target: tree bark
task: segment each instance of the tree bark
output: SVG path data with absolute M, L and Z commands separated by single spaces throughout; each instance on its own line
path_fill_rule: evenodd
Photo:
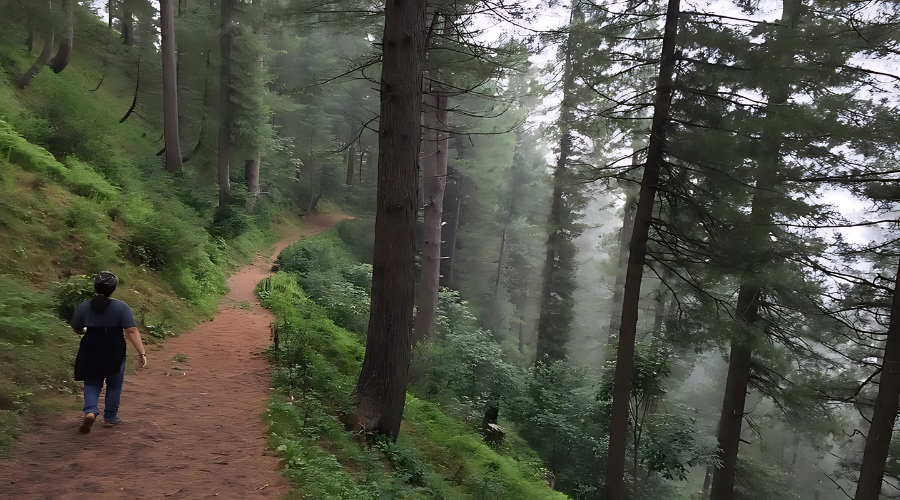
M 565 186 L 568 181 L 569 159 L 572 152 L 573 138 L 570 125 L 574 119 L 574 107 L 572 102 L 574 90 L 575 72 L 573 65 L 573 55 L 575 47 L 570 34 L 566 44 L 563 77 L 563 95 L 559 119 L 560 135 L 560 151 L 553 176 L 554 184 L 549 224 L 550 230 L 547 241 L 541 298 L 541 310 L 538 322 L 536 362 L 543 363 L 551 363 L 565 358 L 568 336 L 569 322 L 554 312 L 562 308 L 573 307 L 560 297 L 557 282 L 560 271 L 560 246 L 566 242 L 563 225 L 570 218 L 563 203 Z M 570 18 L 570 29 L 581 15 L 578 2 L 573 2 Z
M 629 249 L 634 227 L 634 221 L 637 198 L 629 189 L 626 193 L 623 218 L 623 225 L 620 231 L 618 266 L 613 293 L 613 297 L 607 343 L 606 361 L 610 360 L 614 352 L 614 348 L 621 324 L 621 311 L 625 280 L 625 272 L 628 262 Z M 637 160 L 636 152 L 633 156 L 633 165 Z
M 397 438 L 405 402 L 410 355 L 415 283 L 415 228 L 417 217 L 417 203 L 418 163 L 420 146 L 426 0 L 386 0 L 381 86 L 377 196 L 371 303 L 365 355 L 355 393 L 357 404 L 357 421 L 363 429 L 386 435 L 393 441 Z
M 252 159 L 246 160 L 245 165 L 244 179 L 251 196 L 258 196 L 260 193 L 260 169 L 261 157 L 257 155 Z
M 656 295 L 656 301 L 654 315 L 654 322 L 650 337 L 650 342 L 655 342 L 662 333 L 664 321 L 666 317 L 666 306 L 665 299 L 667 295 L 667 289 L 665 284 L 661 283 Z
M 206 133 L 207 111 L 213 106 L 209 81 L 211 62 L 211 57 L 212 47 L 207 47 L 207 54 L 206 63 L 204 71 L 204 79 L 202 105 L 202 109 L 200 119 L 200 129 L 197 137 L 197 141 L 188 159 L 190 159 L 197 155 L 204 144 L 204 137 Z
M 446 184 L 448 143 L 447 120 L 448 97 L 439 92 L 426 94 L 426 123 L 423 165 L 424 181 L 424 220 L 422 254 L 422 263 L 413 338 L 414 343 L 429 338 L 433 335 L 437 313 L 441 260 L 441 242 L 443 203 Z
M 29 1 L 22 1 L 26 11 L 27 21 L 27 28 L 28 28 L 26 41 L 25 42 L 28 53 L 30 56 L 33 52 L 34 36 L 34 16 L 32 7 Z
M 363 165 L 366 165 L 369 160 L 369 153 L 364 147 L 359 153 L 359 165 L 357 169 L 359 172 L 359 185 L 362 186 L 362 169 Z
M 64 40 L 60 45 L 56 54 L 49 64 L 54 73 L 58 74 L 66 68 L 70 61 L 73 46 L 74 34 L 74 0 L 63 0 L 63 8 L 66 14 L 66 32 Z
M 441 260 L 440 281 L 440 285 L 446 287 L 451 287 L 453 283 L 455 254 L 457 236 L 461 214 L 461 204 L 463 196 L 462 185 L 463 180 L 455 172 L 453 175 L 456 179 L 451 180 L 448 173 L 448 183 L 445 193 L 445 201 L 449 203 L 450 210 L 444 214 L 443 219 L 447 222 L 446 226 L 442 228 L 442 256 L 445 257 Z
M 169 173 L 179 173 L 183 171 L 179 132 L 178 91 L 177 80 L 177 64 L 173 0 L 160 0 L 160 18 L 163 82 L 163 89 L 164 133 L 166 153 L 166 168 Z
M 737 458 L 744 415 L 746 396 L 750 378 L 754 339 L 754 325 L 759 320 L 760 300 L 763 292 L 757 278 L 758 269 L 746 269 L 742 275 L 736 308 L 737 323 L 731 341 L 729 363 L 718 433 L 721 466 L 714 470 L 710 499 L 715 500 L 730 500 L 733 496 L 736 473 Z M 755 176 L 756 185 L 752 196 L 749 228 L 745 228 L 746 249 L 765 249 L 770 245 L 769 228 L 772 222 L 772 204 L 771 197 L 776 183 L 775 179 L 781 159 L 781 146 L 782 136 L 777 124 L 777 109 L 788 101 L 789 93 L 789 83 L 782 75 L 777 75 L 768 92 L 766 112 L 770 124 L 762 134 L 760 157 Z M 783 17 L 780 25 L 786 29 L 793 29 L 796 25 L 802 0 L 783 0 Z M 781 57 L 784 64 L 790 64 L 793 56 L 789 48 Z
M 877 500 L 880 494 L 888 454 L 900 401 L 900 268 L 898 268 L 892 299 L 890 322 L 888 328 L 878 392 L 864 451 L 855 500 Z
M 726 500 L 732 497 L 735 478 L 737 457 L 744 414 L 746 394 L 751 370 L 752 352 L 750 345 L 751 335 L 748 331 L 758 319 L 760 290 L 742 279 L 737 305 L 737 314 L 742 324 L 737 326 L 740 331 L 732 339 L 722 412 L 720 416 L 718 438 L 721 454 L 721 466 L 714 470 L 711 497 L 714 500 Z
M 659 177 L 664 163 L 665 144 L 671 101 L 674 91 L 675 48 L 680 10 L 680 0 L 669 0 L 666 14 L 658 82 L 646 162 L 641 183 L 625 279 L 621 323 L 614 379 L 612 410 L 605 490 L 605 499 L 610 500 L 620 500 L 624 498 L 624 479 L 627 444 L 629 404 L 633 381 L 635 342 L 640 296 L 640 291 L 650 226 Z
M 122 28 L 123 44 L 130 46 L 134 44 L 133 35 L 134 28 L 133 25 L 132 2 L 135 0 L 122 0 L 122 13 L 121 20 Z
M 354 169 L 356 157 L 356 144 L 354 141 L 349 147 L 347 157 L 347 168 L 346 179 L 345 184 L 349 186 L 353 186 L 354 174 Z
M 218 196 L 219 210 L 225 209 L 229 205 L 230 189 L 230 170 L 231 110 L 231 85 L 232 15 L 233 8 L 232 4 L 233 0 L 220 0 L 221 7 L 220 42 L 220 65 L 219 102 L 218 152 L 217 156 L 218 178 L 219 192 Z
M 16 84 L 20 89 L 24 89 L 30 84 L 32 79 L 38 74 L 43 66 L 47 65 L 51 55 L 54 41 L 54 27 L 52 17 L 52 4 L 51 0 L 44 1 L 45 15 L 45 29 L 43 37 L 44 43 L 42 50 L 34 64 L 18 78 Z

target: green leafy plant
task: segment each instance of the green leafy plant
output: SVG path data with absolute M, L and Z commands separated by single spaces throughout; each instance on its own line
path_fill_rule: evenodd
M 70 320 L 77 306 L 95 295 L 92 277 L 85 275 L 78 275 L 76 276 L 71 276 L 65 281 L 55 283 L 53 287 L 53 296 L 56 302 L 56 309 L 59 317 L 66 320 Z

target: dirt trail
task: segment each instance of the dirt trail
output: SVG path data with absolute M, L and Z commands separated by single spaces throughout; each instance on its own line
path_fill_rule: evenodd
M 22 436 L 13 459 L 0 461 L 0 498 L 34 499 L 205 498 L 277 498 L 286 492 L 289 484 L 279 473 L 277 459 L 266 447 L 267 429 L 261 418 L 270 393 L 269 365 L 260 352 L 268 346 L 271 314 L 260 306 L 253 292 L 256 284 L 270 274 L 271 260 L 259 255 L 255 263 L 238 271 L 228 280 L 232 292 L 220 302 L 219 311 L 214 320 L 197 325 L 194 330 L 148 350 L 148 367 L 126 376 L 120 412 L 124 425 L 108 429 L 99 420 L 90 434 L 80 435 L 77 430 L 83 413 L 69 410 L 63 417 L 45 422 L 40 429 Z M 276 245 L 273 257 L 294 240 L 323 231 L 343 217 L 311 214 L 306 228 L 286 231 L 285 239 Z M 185 355 L 185 362 L 174 361 L 177 354 Z

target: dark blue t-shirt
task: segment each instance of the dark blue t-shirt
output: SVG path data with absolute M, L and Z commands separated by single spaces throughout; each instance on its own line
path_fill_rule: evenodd
M 118 300 L 112 299 L 106 309 L 101 313 L 92 309 L 90 300 L 83 302 L 77 307 L 70 324 L 74 329 L 79 331 L 85 327 L 106 327 L 111 328 L 120 327 L 124 329 L 135 327 L 136 325 L 131 309 L 126 303 Z

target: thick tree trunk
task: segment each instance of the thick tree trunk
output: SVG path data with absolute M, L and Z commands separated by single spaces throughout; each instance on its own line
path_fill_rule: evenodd
M 441 240 L 444 193 L 446 185 L 448 144 L 447 121 L 448 97 L 438 92 L 426 95 L 425 100 L 427 104 L 423 166 L 424 180 L 424 218 L 421 271 L 416 314 L 413 335 L 413 342 L 419 342 L 432 336 L 437 315 L 441 260 Z
M 565 187 L 569 180 L 569 160 L 573 147 L 573 136 L 571 130 L 571 124 L 574 119 L 574 107 L 571 101 L 574 93 L 575 71 L 573 64 L 573 55 L 575 47 L 570 34 L 566 44 L 563 77 L 563 95 L 559 119 L 560 135 L 560 150 L 553 176 L 554 182 L 549 223 L 550 231 L 547 241 L 541 298 L 541 310 L 538 322 L 536 363 L 551 363 L 565 358 L 569 326 L 568 315 L 560 312 L 572 308 L 571 304 L 561 296 L 558 284 L 561 264 L 560 247 L 567 242 L 568 237 L 564 227 L 570 216 L 564 203 Z M 570 28 L 576 25 L 577 21 L 581 16 L 579 3 L 573 2 L 570 18 Z
M 169 173 L 179 173 L 183 171 L 179 132 L 178 92 L 177 79 L 177 64 L 173 0 L 160 0 L 160 19 L 163 79 L 163 93 L 164 131 L 166 154 L 166 168 Z
M 257 155 L 252 159 L 246 160 L 245 164 L 244 179 L 251 197 L 259 196 L 260 192 L 260 169 L 261 157 Z
M 415 280 L 415 228 L 417 217 L 417 200 L 418 166 L 421 132 L 422 84 L 425 26 L 425 0 L 386 0 L 382 68 L 376 220 L 371 301 L 365 356 L 355 391 L 358 424 L 364 429 L 386 435 L 394 441 L 398 436 L 406 395 L 412 329 Z
M 729 500 L 733 498 L 737 460 L 752 362 L 753 345 L 760 341 L 755 339 L 754 324 L 758 321 L 762 290 L 757 278 L 759 269 L 746 269 L 742 275 L 736 308 L 737 323 L 731 341 L 728 373 L 719 424 L 718 438 L 721 465 L 714 472 L 710 498 L 714 500 Z M 789 83 L 782 74 L 777 76 L 768 90 L 767 109 L 767 119 L 771 121 L 761 140 L 760 157 L 755 176 L 756 184 L 751 201 L 750 225 L 745 230 L 746 248 L 761 251 L 769 246 L 769 228 L 772 222 L 772 194 L 781 158 L 782 135 L 777 125 L 778 109 L 787 102 L 790 90 Z M 796 25 L 802 0 L 784 0 L 781 27 L 792 30 Z M 783 64 L 790 64 L 792 57 L 789 51 L 783 51 Z M 775 36 L 784 38 L 782 33 Z M 782 40 L 785 45 L 791 44 Z
M 44 43 L 42 50 L 34 64 L 18 78 L 16 84 L 20 89 L 24 89 L 30 84 L 32 79 L 40 72 L 41 68 L 47 64 L 51 56 L 54 40 L 54 27 L 52 17 L 52 4 L 51 0 L 43 1 L 45 10 L 44 14 L 46 17 L 44 21 L 45 22 L 43 39 Z
M 711 495 L 712 500 L 724 500 L 732 497 L 735 478 L 737 457 L 744 414 L 746 394 L 751 370 L 752 352 L 750 345 L 752 334 L 750 330 L 758 319 L 760 290 L 748 283 L 746 279 L 742 279 L 737 305 L 737 314 L 741 324 L 736 327 L 740 330 L 732 339 L 722 412 L 720 416 L 718 438 L 721 454 L 721 466 L 714 471 Z
M 122 0 L 122 11 L 121 20 L 123 41 L 124 45 L 132 46 L 134 42 L 133 35 L 134 30 L 133 21 L 132 2 L 135 0 Z
M 219 115 L 218 142 L 218 152 L 217 159 L 219 194 L 218 199 L 220 211 L 224 209 L 229 205 L 230 189 L 230 152 L 231 130 L 231 78 L 232 20 L 233 0 L 220 0 L 221 7 L 220 44 Z
M 871 422 L 866 442 L 856 493 L 855 500 L 878 500 L 880 493 L 887 459 L 900 400 L 900 337 L 900 268 L 898 268 L 891 305 L 891 313 L 877 395 Z
M 605 490 L 605 499 L 610 500 L 622 500 L 625 496 L 624 490 L 625 458 L 627 446 L 629 402 L 632 390 L 636 331 L 640 297 L 640 291 L 650 226 L 659 177 L 664 163 L 665 144 L 670 105 L 674 89 L 675 49 L 681 0 L 669 0 L 666 14 L 658 82 L 646 163 L 642 178 L 625 280 L 621 323 L 614 379 L 612 410 Z
M 66 32 L 64 40 L 60 45 L 56 54 L 49 64 L 54 73 L 59 73 L 65 69 L 69 63 L 71 56 L 73 46 L 74 34 L 74 0 L 63 0 L 63 8 L 66 14 Z

